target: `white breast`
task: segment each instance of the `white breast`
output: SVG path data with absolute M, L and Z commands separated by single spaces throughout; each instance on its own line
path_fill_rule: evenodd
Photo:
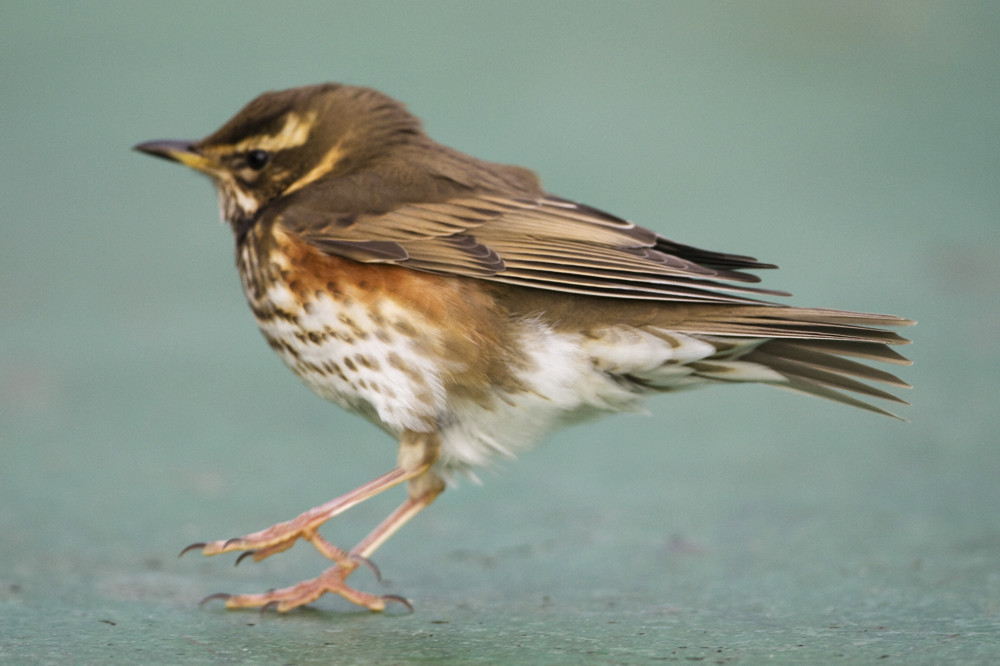
M 276 317 L 259 323 L 262 333 L 270 340 L 282 340 L 285 344 L 273 345 L 281 358 L 316 393 L 350 410 L 363 413 L 397 436 L 405 430 L 426 431 L 435 427 L 437 418 L 446 404 L 439 370 L 420 349 L 420 341 L 393 329 L 388 323 L 404 315 L 392 302 L 380 302 L 376 319 L 369 308 L 358 304 L 344 305 L 323 294 L 308 301 L 295 322 Z M 267 296 L 277 304 L 290 296 L 284 287 L 272 287 Z

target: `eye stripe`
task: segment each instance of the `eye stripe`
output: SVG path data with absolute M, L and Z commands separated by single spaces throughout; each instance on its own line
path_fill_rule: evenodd
M 245 152 L 256 149 L 274 153 L 278 151 L 303 145 L 308 139 L 310 131 L 315 123 L 317 111 L 311 111 L 304 115 L 293 113 L 287 114 L 284 125 L 276 134 L 270 135 L 249 137 L 232 146 L 231 150 L 236 153 Z

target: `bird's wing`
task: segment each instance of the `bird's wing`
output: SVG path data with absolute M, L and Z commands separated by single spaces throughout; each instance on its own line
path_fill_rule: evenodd
M 620 298 L 719 303 L 746 303 L 753 300 L 731 292 L 777 295 L 788 294 L 746 286 L 760 279 L 739 269 L 774 268 L 750 257 L 708 251 L 676 243 L 623 219 L 583 205 L 554 197 L 520 198 L 483 194 L 430 203 L 407 203 L 384 213 L 354 215 L 333 213 L 313 208 L 291 206 L 280 213 L 280 224 L 323 252 L 367 263 L 391 263 L 417 270 L 472 277 L 546 290 Z

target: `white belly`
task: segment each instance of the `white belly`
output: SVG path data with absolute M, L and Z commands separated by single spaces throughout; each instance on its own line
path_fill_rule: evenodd
M 671 390 L 704 384 L 714 379 L 761 381 L 773 379 L 762 366 L 746 367 L 734 359 L 761 341 L 746 339 L 731 343 L 726 359 L 718 359 L 718 341 L 649 328 L 618 326 L 578 333 L 556 331 L 534 318 L 512 322 L 513 357 L 524 360 L 516 370 L 516 388 L 492 386 L 485 391 L 470 391 L 460 383 L 466 369 L 446 353 L 445 331 L 423 320 L 419 313 L 388 296 L 364 303 L 352 298 L 337 300 L 324 291 L 294 293 L 280 282 L 270 284 L 264 294 L 256 293 L 246 281 L 247 295 L 258 318 L 259 328 L 285 363 L 317 394 L 367 418 L 398 438 L 405 431 L 439 431 L 442 445 L 438 465 L 443 470 L 468 469 L 488 463 L 496 455 L 510 456 L 531 447 L 553 430 L 610 411 L 638 411 L 643 397 L 651 391 Z M 698 362 L 712 358 L 711 368 Z

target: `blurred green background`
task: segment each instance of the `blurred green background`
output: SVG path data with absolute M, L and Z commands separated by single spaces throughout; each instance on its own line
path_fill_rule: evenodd
M 1000 457 L 997 389 L 1000 261 L 1000 4 L 993 2 L 169 2 L 6 2 L 0 3 L 0 203 L 0 661 L 7 663 L 378 663 L 433 662 L 628 663 L 699 660 L 715 663 L 995 663 L 1000 657 Z M 307 546 L 233 570 L 230 558 L 174 557 L 189 542 L 240 535 L 293 516 L 390 468 L 394 444 L 376 429 L 313 396 L 269 353 L 243 301 L 210 185 L 189 172 L 129 151 L 139 140 L 203 137 L 261 91 L 328 80 L 372 85 L 406 102 L 436 139 L 477 156 L 534 167 L 552 192 L 615 212 L 680 241 L 779 263 L 765 284 L 795 292 L 795 303 L 900 314 L 913 318 L 908 425 L 764 387 L 710 389 L 650 401 L 651 417 L 621 416 L 560 433 L 544 446 L 449 493 L 377 553 L 385 584 L 360 571 L 359 587 L 414 598 L 415 614 L 361 612 L 334 598 L 284 617 L 195 605 L 208 592 L 258 591 L 313 576 L 325 563 Z M 350 546 L 401 499 L 397 493 L 353 509 L 326 529 L 331 540 Z

